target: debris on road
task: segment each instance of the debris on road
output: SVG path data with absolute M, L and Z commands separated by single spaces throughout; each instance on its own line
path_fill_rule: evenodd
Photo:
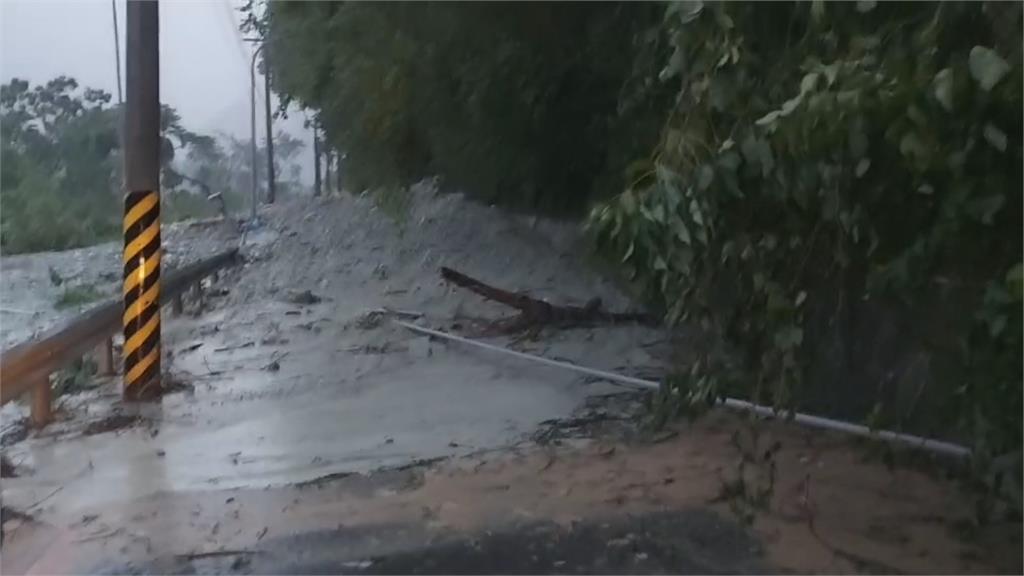
M 110 432 L 133 426 L 141 422 L 141 418 L 137 415 L 121 414 L 114 414 L 89 423 L 82 431 L 82 435 L 89 436 Z
M 296 291 L 291 291 L 288 293 L 287 300 L 289 303 L 301 305 L 310 305 L 320 303 L 322 298 L 307 289 L 308 290 Z
M 251 347 L 255 345 L 255 341 L 248 341 L 238 345 L 234 345 L 215 348 L 213 352 L 222 352 Z
M 602 323 L 633 323 L 656 324 L 652 316 L 642 313 L 615 313 L 602 310 L 602 300 L 596 297 L 589 300 L 585 306 L 557 305 L 530 296 L 524 292 L 510 292 L 490 285 L 450 268 L 441 267 L 441 275 L 444 280 L 460 287 L 465 288 L 485 298 L 517 309 L 520 313 L 513 318 L 498 320 L 492 324 L 495 332 L 502 333 L 514 333 L 526 331 L 536 331 L 545 326 L 551 325 L 561 328 L 572 328 L 589 326 Z

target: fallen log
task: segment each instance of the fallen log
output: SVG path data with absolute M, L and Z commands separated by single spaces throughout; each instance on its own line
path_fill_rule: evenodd
M 516 317 L 502 322 L 500 329 L 508 332 L 526 330 L 535 330 L 546 325 L 553 325 L 560 328 L 570 328 L 600 324 L 633 323 L 656 324 L 656 320 L 648 314 L 631 312 L 627 313 L 608 312 L 602 309 L 602 302 L 600 298 L 592 298 L 585 306 L 555 305 L 520 292 L 510 292 L 490 285 L 450 268 L 442 267 L 440 271 L 443 279 L 455 285 L 469 290 L 485 298 L 516 309 L 520 312 Z

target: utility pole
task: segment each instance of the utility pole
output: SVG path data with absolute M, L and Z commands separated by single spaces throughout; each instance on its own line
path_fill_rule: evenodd
M 250 119 L 251 131 L 251 221 L 255 222 L 257 214 L 258 196 L 257 161 L 256 118 L 256 94 L 255 63 L 259 48 L 253 51 L 252 57 L 251 72 L 251 115 Z
M 126 190 L 123 221 L 124 239 L 123 328 L 124 396 L 125 400 L 144 400 L 158 396 L 161 390 L 160 373 L 160 266 L 161 250 L 159 206 L 160 172 L 159 17 L 157 2 L 130 2 L 126 12 L 127 67 L 127 100 L 124 118 L 124 170 Z
M 267 57 L 266 51 L 264 51 L 264 73 L 266 134 L 268 191 L 267 198 L 267 203 L 273 204 L 276 197 L 275 171 L 274 162 L 272 118 L 271 109 L 271 96 L 270 67 Z
M 267 203 L 274 203 L 276 196 L 276 187 L 273 157 L 273 139 L 271 106 L 270 73 L 269 64 L 264 53 L 265 118 L 267 145 L 267 164 L 268 184 Z M 256 218 L 255 207 L 257 203 L 258 185 L 256 177 L 257 152 L 255 120 L 256 116 L 255 106 L 256 82 L 256 65 L 257 57 L 264 48 L 266 43 L 257 38 L 245 38 L 246 42 L 259 42 L 252 55 L 251 68 L 251 126 L 253 175 L 252 190 L 253 206 L 252 219 Z
M 119 44 L 119 32 L 116 3 L 116 0 L 111 0 L 113 23 L 115 54 L 116 74 L 118 105 L 123 107 L 122 79 L 121 74 L 120 49 Z
M 318 120 L 314 120 L 313 125 L 313 143 L 314 165 L 314 196 L 321 196 L 321 174 L 320 165 L 321 161 L 320 154 L 319 127 Z
M 342 190 L 342 173 L 341 169 L 342 155 L 338 150 L 335 153 L 336 162 L 335 166 L 336 184 L 336 189 L 340 196 Z
M 324 191 L 326 195 L 330 195 L 331 189 L 331 176 L 332 154 L 329 145 L 325 145 L 324 148 L 325 169 L 324 182 Z

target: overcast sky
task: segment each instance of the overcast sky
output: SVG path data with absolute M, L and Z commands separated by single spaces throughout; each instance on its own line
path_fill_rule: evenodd
M 187 128 L 206 133 L 226 132 L 243 138 L 249 135 L 249 99 L 251 46 L 243 42 L 237 28 L 240 17 L 236 10 L 242 0 L 161 0 L 160 8 L 161 101 L 177 108 Z M 0 0 L 0 79 L 6 82 L 15 77 L 26 79 L 35 85 L 62 74 L 73 76 L 84 86 L 106 89 L 116 97 L 116 73 L 112 10 L 110 0 Z M 302 127 L 302 114 L 292 114 L 288 121 L 275 123 L 275 129 L 284 129 L 305 141 L 311 164 L 310 137 Z M 120 32 L 122 78 L 124 69 L 125 0 L 116 0 Z M 263 139 L 262 77 L 257 76 L 258 138 Z

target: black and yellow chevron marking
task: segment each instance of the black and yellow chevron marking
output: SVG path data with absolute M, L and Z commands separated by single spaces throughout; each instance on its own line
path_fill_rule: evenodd
M 154 191 L 129 192 L 125 198 L 125 213 L 123 222 L 124 244 L 123 324 L 124 340 L 123 352 L 124 364 L 124 396 L 130 399 L 140 399 L 150 397 L 159 391 L 160 361 L 160 239 L 159 194 Z

